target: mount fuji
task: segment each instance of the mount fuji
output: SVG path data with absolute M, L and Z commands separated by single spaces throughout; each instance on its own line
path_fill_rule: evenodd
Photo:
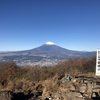
M 15 61 L 18 65 L 39 65 L 43 66 L 44 65 L 51 65 L 55 64 L 60 61 L 65 60 L 69 58 L 82 57 L 87 57 L 85 58 L 89 57 L 87 58 L 94 56 L 96 56 L 96 52 L 95 51 L 93 52 L 87 52 L 79 51 L 69 50 L 59 46 L 52 42 L 46 42 L 46 43 L 36 48 L 29 50 L 20 51 L 12 52 L 0 53 L 0 61 L 6 61 L 11 60 Z

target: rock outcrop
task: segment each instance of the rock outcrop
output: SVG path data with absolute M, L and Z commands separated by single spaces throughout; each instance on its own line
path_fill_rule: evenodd
M 73 81 L 73 78 L 72 80 L 68 80 L 64 77 L 61 79 L 58 78 L 58 76 L 56 76 L 52 78 L 44 81 L 45 82 L 40 82 L 40 84 L 36 84 L 30 83 L 30 84 L 23 82 L 22 81 L 17 83 L 17 84 L 10 83 L 6 89 L 2 89 L 2 91 L 0 91 L 0 100 L 93 100 L 100 99 L 100 87 L 99 82 L 93 80 L 89 78 L 79 78 L 75 80 L 77 81 Z M 98 82 L 98 86 L 97 84 Z

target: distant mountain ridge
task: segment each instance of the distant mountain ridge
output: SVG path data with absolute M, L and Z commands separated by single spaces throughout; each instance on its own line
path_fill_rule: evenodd
M 94 52 L 81 51 L 69 50 L 61 47 L 57 45 L 52 45 L 44 44 L 36 48 L 30 50 L 22 51 L 24 52 L 28 52 L 30 54 L 37 54 L 38 55 L 42 54 L 49 55 L 47 54 L 53 55 L 57 55 L 55 56 L 59 55 L 63 56 L 61 55 L 72 56 L 70 55 L 75 56 L 82 56 L 86 57 L 90 56 L 88 57 L 95 56 L 95 53 L 97 52 L 93 51 Z M 88 54 L 88 55 L 87 56 L 87 54 Z
M 95 51 L 93 52 L 88 52 L 78 51 L 70 50 L 66 49 L 54 44 L 55 43 L 49 42 L 47 42 L 47 43 L 40 46 L 36 48 L 29 50 L 20 51 L 12 52 L 0 53 L 0 61 L 5 61 L 12 60 L 18 63 L 22 63 L 22 62 L 26 64 L 25 62 L 27 62 L 28 65 L 28 62 L 30 66 L 30 64 L 34 65 L 33 64 L 35 65 L 35 63 L 40 65 L 44 63 L 47 62 L 51 63 L 52 61 L 52 63 L 56 62 L 70 58 L 81 57 L 87 57 L 85 58 L 89 57 L 96 56 L 96 52 Z M 39 64 L 40 62 L 41 64 Z

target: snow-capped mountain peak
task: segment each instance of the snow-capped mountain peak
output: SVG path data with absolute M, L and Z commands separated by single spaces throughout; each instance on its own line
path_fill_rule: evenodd
M 55 45 L 55 43 L 51 42 L 47 42 L 44 44 L 49 45 Z

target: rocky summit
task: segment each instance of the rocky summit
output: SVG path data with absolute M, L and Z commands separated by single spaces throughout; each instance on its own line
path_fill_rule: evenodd
M 55 75 L 53 78 L 49 79 L 46 80 L 39 84 L 40 83 L 36 84 L 32 83 L 33 84 L 24 83 L 24 81 L 21 81 L 16 84 L 11 83 L 5 88 L 1 89 L 0 94 L 0 100 L 100 100 L 100 93 L 99 95 L 100 87 L 100 83 L 99 78 L 88 77 L 84 76 L 80 76 L 74 77 L 74 78 L 68 75 L 62 78 Z

